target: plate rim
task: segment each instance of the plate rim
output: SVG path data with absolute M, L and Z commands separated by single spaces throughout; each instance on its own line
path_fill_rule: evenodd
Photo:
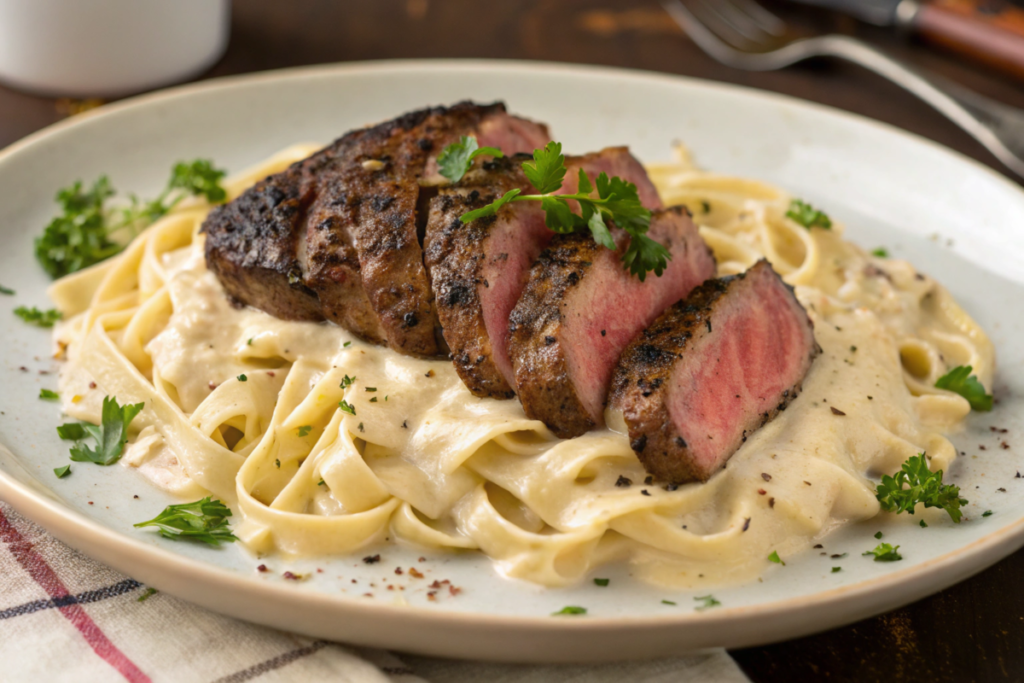
M 860 601 L 861 607 L 827 629 L 896 608 L 935 593 L 991 566 L 1024 545 L 1024 517 L 955 549 L 911 567 L 827 590 L 750 605 L 718 608 L 712 611 L 613 616 L 588 615 L 585 619 L 553 619 L 549 616 L 508 615 L 442 610 L 425 607 L 362 601 L 354 596 L 298 590 L 283 584 L 270 583 L 151 545 L 104 526 L 81 513 L 35 491 L 0 467 L 0 497 L 17 511 L 73 547 L 122 572 L 141 576 L 157 570 L 174 571 L 178 577 L 233 590 L 241 597 L 257 596 L 271 604 L 281 599 L 293 605 L 324 606 L 347 612 L 356 619 L 399 618 L 424 626 L 525 629 L 535 633 L 583 634 L 624 629 L 683 629 L 697 624 L 722 625 L 741 619 L 780 619 Z M 679 84 L 782 105 L 818 116 L 832 117 L 911 140 L 984 172 L 986 180 L 995 182 L 1024 199 L 1024 190 L 1008 177 L 981 162 L 920 135 L 877 120 L 826 105 L 751 87 L 665 73 L 622 68 L 519 60 L 380 60 L 306 66 L 223 77 L 169 88 L 129 98 L 50 125 L 0 150 L 1 166 L 54 136 L 88 125 L 95 120 L 207 92 L 319 76 L 327 77 L 387 72 L 501 71 L 525 74 L 580 75 L 646 80 L 667 85 Z M 778 629 L 748 643 L 777 641 L 825 629 L 814 625 L 803 628 L 778 622 Z M 916 589 L 922 576 L 933 577 L 927 589 Z M 129 571 L 120 555 L 137 556 Z M 0 442 L 0 448 L 16 463 L 22 462 Z M 44 482 L 28 472 L 46 490 Z

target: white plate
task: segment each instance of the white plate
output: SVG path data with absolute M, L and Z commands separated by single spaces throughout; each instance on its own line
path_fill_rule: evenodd
M 479 554 L 445 555 L 412 548 L 382 548 L 382 563 L 365 565 L 356 557 L 294 563 L 267 557 L 268 575 L 254 571 L 260 562 L 235 545 L 218 550 L 165 540 L 130 525 L 152 516 L 171 501 L 126 469 L 79 466 L 68 479 L 56 480 L 51 468 L 67 463 L 67 447 L 55 435 L 59 409 L 35 398 L 40 387 L 55 388 L 54 377 L 36 373 L 51 366 L 48 334 L 6 316 L 0 385 L 0 466 L 0 497 L 68 543 L 147 584 L 226 614 L 310 635 L 436 655 L 521 661 L 589 661 L 666 655 L 715 646 L 735 647 L 783 639 L 848 623 L 916 600 L 976 573 L 1024 545 L 1024 480 L 1013 477 L 1024 465 L 1024 442 L 1003 451 L 988 426 L 1008 427 L 1011 443 L 1021 432 L 1024 371 L 1024 192 L 990 170 L 924 140 L 855 116 L 779 96 L 675 77 L 605 69 L 496 62 L 391 62 L 296 70 L 209 82 L 142 97 L 52 127 L 0 153 L 0 283 L 19 291 L 2 304 L 47 306 L 44 274 L 31 257 L 32 241 L 54 213 L 53 193 L 70 182 L 108 173 L 117 189 L 149 196 L 162 186 L 172 162 L 203 155 L 235 171 L 297 141 L 329 141 L 352 127 L 392 117 L 409 109 L 466 98 L 507 100 L 510 110 L 550 123 L 556 136 L 573 152 L 626 142 L 643 160 L 667 159 L 672 140 L 685 140 L 705 168 L 760 178 L 788 187 L 848 224 L 848 237 L 868 247 L 883 245 L 944 282 L 994 338 L 999 362 L 996 411 L 970 417 L 968 430 L 953 440 L 967 453 L 951 474 L 969 499 L 965 523 L 919 528 L 912 520 L 847 527 L 824 540 L 828 553 L 848 552 L 841 573 L 829 573 L 834 561 L 812 552 L 765 571 L 762 582 L 713 591 L 723 607 L 697 613 L 692 593 L 672 594 L 631 582 L 625 569 L 601 570 L 613 584 L 553 590 L 501 579 Z M 880 528 L 902 550 L 903 562 L 878 564 L 860 556 Z M 425 585 L 432 579 L 449 579 L 464 592 L 428 603 Z M 547 616 L 564 605 L 585 605 L 590 615 L 574 618 Z M 396 575 L 393 568 L 413 564 L 428 574 L 425 581 Z M 283 570 L 313 571 L 313 578 L 300 584 L 281 579 Z

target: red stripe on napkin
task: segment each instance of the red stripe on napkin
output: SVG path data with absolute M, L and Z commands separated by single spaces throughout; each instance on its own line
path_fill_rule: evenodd
M 76 627 L 96 654 L 118 671 L 129 683 L 150 683 L 150 678 L 145 674 L 122 652 L 113 644 L 79 604 L 70 604 L 59 608 L 60 612 Z M 6 544 L 14 557 L 25 570 L 47 593 L 53 599 L 61 598 L 69 595 L 69 591 L 54 571 L 34 549 L 31 543 L 21 535 L 0 511 L 0 541 Z

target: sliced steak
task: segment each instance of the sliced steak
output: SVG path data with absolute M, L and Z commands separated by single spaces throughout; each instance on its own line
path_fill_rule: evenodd
M 544 213 L 537 202 L 524 202 L 506 205 L 495 215 L 463 225 L 458 216 L 486 205 L 515 187 L 527 193 L 533 191 L 520 168 L 528 156 L 489 160 L 467 174 L 458 187 L 443 189 L 431 203 L 424 246 L 426 263 L 435 297 L 435 305 L 456 369 L 471 392 L 480 397 L 513 398 L 515 379 L 508 353 L 509 317 L 527 283 L 532 265 L 554 235 L 544 224 Z M 574 193 L 578 186 L 578 168 L 583 168 L 593 180 L 603 171 L 635 183 L 654 209 L 661 203 L 641 164 L 622 146 L 579 157 L 566 157 L 568 172 L 561 193 Z
M 610 400 L 611 408 L 623 411 L 632 447 L 647 470 L 658 478 L 676 484 L 706 480 L 719 470 L 750 434 L 775 417 L 800 393 L 804 377 L 821 348 L 815 342 L 812 323 L 792 292 L 764 259 L 743 274 L 709 281 L 669 309 L 631 343 L 623 353 L 613 379 Z
M 603 423 L 603 410 L 611 377 L 622 349 L 671 304 L 686 296 L 692 289 L 715 274 L 714 256 L 699 234 L 685 208 L 675 207 L 654 213 L 648 234 L 666 247 L 673 256 L 661 278 L 650 274 L 643 283 L 624 269 L 620 259 L 626 243 L 626 234 L 616 231 L 620 247 L 616 252 L 597 245 L 589 235 L 557 235 L 532 267 L 529 282 L 511 315 L 509 350 L 518 394 L 528 417 L 541 420 L 559 437 L 569 439 Z

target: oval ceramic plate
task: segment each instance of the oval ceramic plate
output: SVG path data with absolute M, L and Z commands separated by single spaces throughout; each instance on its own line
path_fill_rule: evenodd
M 501 99 L 515 112 L 546 122 L 570 151 L 628 143 L 643 160 L 667 159 L 672 141 L 684 140 L 702 167 L 776 182 L 848 224 L 847 237 L 869 248 L 881 245 L 941 280 L 994 338 L 999 362 L 996 411 L 973 416 L 955 442 L 966 453 L 950 474 L 970 500 L 964 523 L 919 528 L 912 517 L 843 528 L 823 540 L 829 554 L 849 553 L 841 563 L 812 551 L 766 570 L 760 582 L 713 591 L 722 607 L 696 612 L 694 594 L 660 591 L 631 580 L 625 567 L 600 570 L 612 585 L 553 590 L 504 579 L 478 554 L 447 555 L 408 547 L 379 547 L 380 563 L 364 564 L 359 556 L 290 562 L 276 557 L 257 559 L 236 545 L 218 549 L 164 540 L 131 524 L 153 516 L 171 501 L 125 468 L 76 467 L 73 476 L 58 480 L 51 470 L 67 462 L 67 445 L 57 439 L 54 428 L 61 420 L 57 406 L 35 399 L 42 387 L 53 388 L 48 334 L 5 316 L 0 431 L 0 497 L 74 547 L 161 590 L 242 619 L 326 638 L 437 655 L 517 661 L 587 661 L 658 656 L 717 646 L 735 647 L 799 636 L 880 613 L 944 588 L 994 563 L 1024 544 L 1024 480 L 1014 476 L 1024 465 L 1024 443 L 1012 443 L 1023 427 L 1024 344 L 1024 192 L 991 170 L 917 137 L 858 117 L 775 95 L 681 78 L 603 69 L 534 64 L 463 62 L 393 62 L 306 69 L 208 82 L 137 98 L 52 127 L 0 153 L 0 281 L 18 293 L 1 301 L 9 309 L 21 304 L 45 307 L 47 279 L 32 257 L 32 241 L 55 211 L 53 192 L 73 181 L 108 174 L 118 190 L 155 194 L 175 160 L 206 156 L 234 172 L 300 140 L 328 142 L 347 130 L 429 104 Z M 902 550 L 903 562 L 877 563 L 861 556 L 879 529 Z M 589 616 L 572 618 L 548 616 L 565 605 L 586 605 Z M 431 601 L 429 583 L 446 580 L 462 590 L 455 596 L 445 583 Z M 282 580 L 284 570 L 312 575 L 304 582 Z M 423 580 L 393 570 L 413 565 L 427 576 Z

